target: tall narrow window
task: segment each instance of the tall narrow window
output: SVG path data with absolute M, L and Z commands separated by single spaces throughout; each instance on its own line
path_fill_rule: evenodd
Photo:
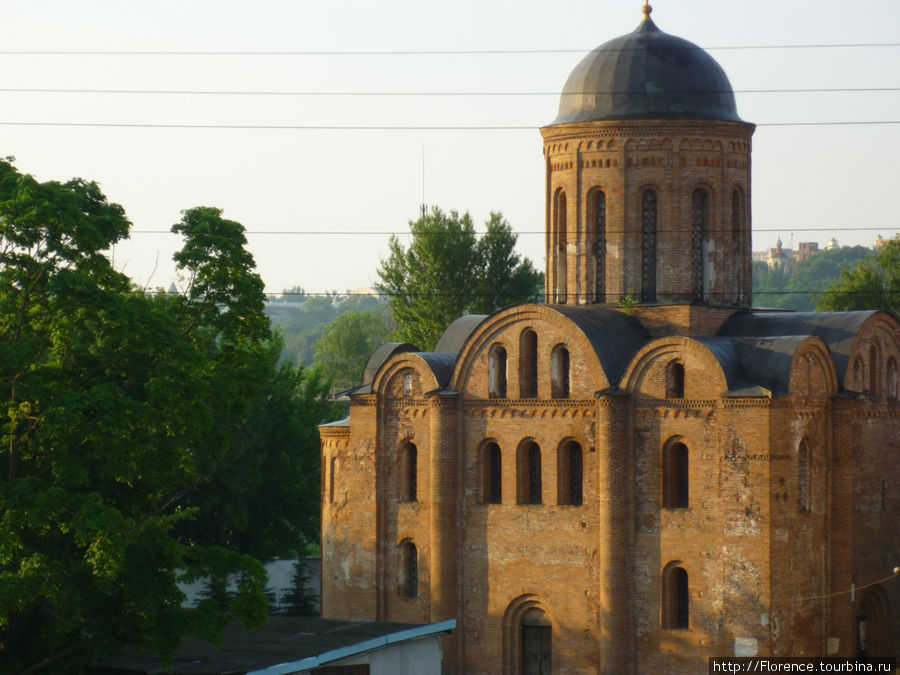
M 657 291 L 656 270 L 657 208 L 657 196 L 655 190 L 649 189 L 643 193 L 642 200 L 642 280 L 641 301 L 646 302 L 656 302 Z
M 666 368 L 666 398 L 684 398 L 685 392 L 685 371 L 683 363 L 677 360 L 670 361 Z
M 532 329 L 527 329 L 522 332 L 520 339 L 520 367 L 519 371 L 520 387 L 520 398 L 537 398 L 537 335 Z
M 678 562 L 668 564 L 663 572 L 662 583 L 662 627 L 669 629 L 689 629 L 690 620 L 688 575 Z
M 551 357 L 552 398 L 568 398 L 570 393 L 570 361 L 568 349 L 562 345 L 557 345 L 553 350 Z
M 869 364 L 868 388 L 867 392 L 870 396 L 875 397 L 879 396 L 878 381 L 877 377 L 878 363 L 879 359 L 877 349 L 875 345 L 871 345 L 869 349 Z
M 886 367 L 886 376 L 885 380 L 886 386 L 886 397 L 891 400 L 896 400 L 898 397 L 898 390 L 897 363 L 893 357 L 890 357 L 887 362 Z
M 853 385 L 856 391 L 861 393 L 865 391 L 865 385 L 863 379 L 864 378 L 863 371 L 863 363 L 861 358 L 857 356 L 854 360 L 852 373 Z
M 405 597 L 412 598 L 418 597 L 418 556 L 415 544 L 411 541 L 405 541 L 401 547 L 402 583 L 402 593 Z
M 560 304 L 566 304 L 567 286 L 567 217 L 566 194 L 562 189 L 557 191 L 555 203 L 555 219 L 557 268 L 556 279 L 556 302 Z
M 526 442 L 521 445 L 518 451 L 517 462 L 517 503 L 522 504 L 542 504 L 542 486 L 541 453 L 540 447 L 535 442 Z
M 506 398 L 507 394 L 507 351 L 502 345 L 496 344 L 491 347 L 489 358 L 489 394 L 491 398 Z
M 484 447 L 482 456 L 483 476 L 484 502 L 490 504 L 498 504 L 502 503 L 502 456 L 500 447 L 495 442 L 490 442 Z
M 412 502 L 417 501 L 417 447 L 412 443 L 406 443 L 401 450 L 401 501 Z
M 664 448 L 662 477 L 663 507 L 669 509 L 687 509 L 689 505 L 689 465 L 688 448 L 682 443 L 676 442 L 668 445 Z
M 335 478 L 336 462 L 336 458 L 332 457 L 329 464 L 329 503 L 333 503 L 335 495 Z
M 594 228 L 594 236 L 596 248 L 596 271 L 595 302 L 601 303 L 605 302 L 606 292 L 606 262 L 607 240 L 607 210 L 605 193 L 599 189 L 594 189 L 589 197 L 590 211 Z
M 811 469 L 808 442 L 804 439 L 800 444 L 798 448 L 798 510 L 802 512 L 810 512 Z
M 692 193 L 691 226 L 692 280 L 692 296 L 694 300 L 701 301 L 708 298 L 708 275 L 706 271 L 708 264 L 708 254 L 705 242 L 708 236 L 708 194 L 705 190 L 697 189 Z
M 732 231 L 731 235 L 732 267 L 732 296 L 731 301 L 735 306 L 744 304 L 743 294 L 744 276 L 745 272 L 743 268 L 743 253 L 745 249 L 744 238 L 744 227 L 743 198 L 739 189 L 734 189 L 732 193 Z
M 403 378 L 403 395 L 407 398 L 412 396 L 412 374 L 406 374 Z
M 558 457 L 558 488 L 559 504 L 578 506 L 583 505 L 583 456 L 582 447 L 576 441 L 570 441 L 560 446 Z

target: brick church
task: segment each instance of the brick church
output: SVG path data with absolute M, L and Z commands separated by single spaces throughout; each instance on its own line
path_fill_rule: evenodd
M 322 608 L 329 619 L 423 622 L 457 619 L 458 628 L 444 643 L 444 670 L 453 673 L 704 673 L 710 656 L 890 656 L 900 643 L 900 531 L 900 323 L 886 312 L 796 313 L 751 308 L 751 140 L 755 126 L 739 118 L 732 89 L 722 68 L 698 46 L 657 29 L 647 5 L 638 29 L 596 48 L 573 70 L 562 92 L 558 118 L 542 129 L 546 174 L 546 303 L 514 306 L 486 316 L 465 316 L 450 325 L 432 353 L 408 344 L 385 344 L 371 356 L 360 386 L 349 392 L 349 418 L 322 426 Z

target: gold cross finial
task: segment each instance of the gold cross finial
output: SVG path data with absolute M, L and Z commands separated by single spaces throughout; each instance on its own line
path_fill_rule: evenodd
M 645 20 L 649 19 L 652 8 L 649 4 L 649 0 L 645 0 L 645 2 L 644 6 L 642 10 L 644 15 L 644 20 Z

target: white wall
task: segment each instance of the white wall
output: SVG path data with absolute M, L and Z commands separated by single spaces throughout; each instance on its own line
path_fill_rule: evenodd
M 282 599 L 291 588 L 295 559 L 273 561 L 265 565 L 269 580 L 266 588 L 274 592 L 276 609 L 282 603 Z M 302 558 L 306 565 L 308 578 L 306 585 L 307 591 L 315 596 L 314 606 L 318 609 L 320 605 L 321 579 L 321 559 L 317 557 Z M 201 600 L 206 581 L 202 579 L 190 584 L 178 584 L 180 588 L 186 597 L 183 603 L 184 607 L 193 607 Z M 229 588 L 236 588 L 236 584 L 231 583 Z

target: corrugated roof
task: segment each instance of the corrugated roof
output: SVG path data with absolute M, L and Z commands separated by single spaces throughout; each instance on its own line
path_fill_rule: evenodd
M 359 622 L 336 621 L 314 617 L 286 617 L 272 616 L 262 627 L 252 630 L 234 621 L 225 630 L 221 647 L 195 638 L 186 638 L 176 652 L 171 666 L 164 668 L 159 659 L 130 649 L 103 664 L 103 672 L 120 672 L 158 674 L 224 675 L 228 674 L 294 672 L 402 641 L 449 632 L 456 627 L 454 620 L 432 624 L 419 624 L 367 621 Z M 277 669 L 289 665 L 294 671 Z

